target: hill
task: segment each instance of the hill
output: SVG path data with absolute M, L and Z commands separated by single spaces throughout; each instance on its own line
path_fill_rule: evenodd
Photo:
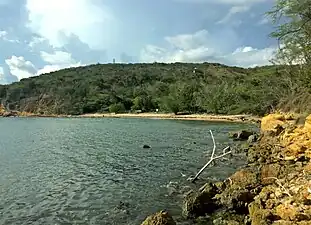
M 13 84 L 0 86 L 0 100 L 7 110 L 14 110 L 33 113 L 48 114 L 69 114 L 74 115 L 101 112 L 126 112 L 137 110 L 148 112 L 158 110 L 162 112 L 172 112 L 230 114 L 238 114 L 243 113 L 261 115 L 269 112 L 277 106 L 288 88 L 288 82 L 280 67 L 272 66 L 259 67 L 250 69 L 226 66 L 221 64 L 209 63 L 196 64 L 188 63 L 176 63 L 170 64 L 154 63 L 152 64 L 99 64 L 67 69 L 21 80 Z

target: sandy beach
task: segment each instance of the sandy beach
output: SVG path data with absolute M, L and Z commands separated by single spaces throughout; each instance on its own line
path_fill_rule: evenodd
M 108 113 L 100 114 L 102 113 L 97 113 L 95 114 L 87 114 L 75 116 L 71 116 L 73 117 L 84 118 L 100 118 L 104 117 L 109 118 L 140 118 L 161 119 L 165 119 L 186 120 L 191 120 L 212 121 L 216 121 L 237 122 L 260 122 L 261 118 L 259 117 L 248 115 L 219 115 L 201 114 L 179 115 L 172 114 L 168 113 L 126 113 L 120 114 Z

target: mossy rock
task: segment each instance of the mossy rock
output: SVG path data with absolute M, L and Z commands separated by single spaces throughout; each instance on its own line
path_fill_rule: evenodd
M 140 225 L 176 225 L 176 223 L 172 217 L 168 212 L 164 211 L 160 211 L 160 212 L 154 214 L 146 218 L 145 221 Z
M 271 219 L 273 216 L 271 212 L 271 211 L 262 208 L 262 207 L 259 203 L 255 202 L 253 202 L 249 205 L 248 210 L 249 208 L 249 213 L 252 225 L 268 225 L 272 224 Z

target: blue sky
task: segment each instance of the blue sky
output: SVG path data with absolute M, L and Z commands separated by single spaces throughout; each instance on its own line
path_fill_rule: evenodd
M 263 14 L 273 6 L 274 0 L 130 0 L 0 0 L 0 83 L 8 83 L 32 76 L 69 67 L 98 63 L 112 62 L 113 58 L 118 62 L 126 63 L 131 62 L 216 62 L 245 67 L 249 67 L 268 64 L 276 48 L 276 41 L 268 37 L 273 28 Z

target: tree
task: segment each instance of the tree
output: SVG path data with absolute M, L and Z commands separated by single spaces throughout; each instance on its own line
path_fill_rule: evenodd
M 311 81 L 311 0 L 277 0 L 273 9 L 267 13 L 277 27 L 275 31 L 271 33 L 271 36 L 275 38 L 279 41 L 279 50 L 276 55 L 275 62 L 280 64 L 286 64 L 291 66 L 285 67 L 284 71 L 287 76 L 288 85 L 289 87 L 288 92 L 285 98 L 279 100 L 279 108 L 294 111 L 309 111 L 308 106 L 311 99 L 310 93 Z M 300 102 L 295 101 L 299 95 Z
M 125 112 L 125 107 L 123 103 L 116 103 L 109 106 L 109 112 L 112 113 L 121 113 Z
M 299 64 L 300 66 L 300 71 L 303 71 L 303 75 L 309 74 L 311 65 L 311 0 L 277 0 L 273 9 L 266 14 L 272 19 L 272 21 L 277 27 L 275 31 L 271 33 L 271 37 L 277 38 L 279 42 L 279 50 L 277 54 L 276 61 L 283 64 L 290 64 L 288 65 Z

